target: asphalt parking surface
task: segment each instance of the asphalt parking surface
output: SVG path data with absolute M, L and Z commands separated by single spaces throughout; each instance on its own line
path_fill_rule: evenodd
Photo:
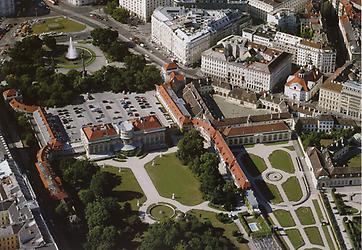
M 49 108 L 45 111 L 59 118 L 58 123 L 61 123 L 65 130 L 67 135 L 66 139 L 71 143 L 76 143 L 81 141 L 80 136 L 80 131 L 83 126 L 89 125 L 109 123 L 117 123 L 134 118 L 144 117 L 151 115 L 156 115 L 160 122 L 165 126 L 170 126 L 173 122 L 166 111 L 158 101 L 156 97 L 156 91 L 150 91 L 141 94 L 135 93 L 114 93 L 110 92 L 96 93 L 88 95 L 83 95 L 85 100 L 83 103 L 75 105 L 69 105 L 59 108 Z M 66 138 L 59 138 L 64 140 Z

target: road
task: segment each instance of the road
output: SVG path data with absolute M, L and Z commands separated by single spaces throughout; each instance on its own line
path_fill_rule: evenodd
M 52 14 L 56 13 L 59 15 L 63 15 L 85 24 L 92 28 L 111 28 L 117 31 L 121 40 L 133 45 L 133 50 L 140 54 L 147 55 L 151 61 L 155 62 L 157 65 L 162 66 L 166 63 L 170 63 L 171 61 L 154 47 L 152 43 L 149 42 L 149 37 L 142 36 L 141 32 L 137 32 L 137 28 L 131 29 L 128 25 L 122 24 L 108 17 L 103 20 L 99 19 L 94 19 L 90 17 L 90 12 L 97 12 L 97 8 L 87 6 L 85 7 L 76 7 L 61 3 L 58 5 L 50 6 Z M 193 78 L 197 78 L 198 76 L 195 70 L 187 68 L 182 68 L 183 71 L 186 77 Z M 136 35 L 140 38 L 141 42 L 148 47 L 142 47 L 134 43 L 130 38 L 134 37 Z M 82 33 L 78 39 L 80 39 L 90 36 Z M 98 12 L 102 12 L 99 10 L 98 8 Z

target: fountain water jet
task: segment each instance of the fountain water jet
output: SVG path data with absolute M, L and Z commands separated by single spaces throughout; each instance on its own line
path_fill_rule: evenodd
M 73 60 L 77 59 L 79 55 L 78 54 L 76 48 L 74 46 L 72 39 L 72 37 L 70 37 L 68 51 L 66 55 L 64 56 L 69 60 Z

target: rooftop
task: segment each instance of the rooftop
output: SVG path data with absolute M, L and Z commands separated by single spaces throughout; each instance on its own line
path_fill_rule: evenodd
M 253 124 L 249 126 L 235 127 L 227 127 L 224 129 L 222 133 L 226 136 L 238 136 L 254 134 L 261 133 L 266 133 L 280 131 L 289 131 L 289 129 L 287 125 L 283 122 L 278 122 L 280 123 L 267 124 L 263 124 L 255 125 Z
M 89 141 L 94 141 L 110 137 L 113 137 L 117 135 L 117 133 L 115 129 L 111 123 L 106 123 L 108 124 L 99 124 L 90 126 L 86 126 L 82 128 L 83 131 Z

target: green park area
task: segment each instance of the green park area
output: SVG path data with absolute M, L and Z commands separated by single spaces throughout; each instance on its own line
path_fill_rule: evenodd
M 253 239 L 266 237 L 266 236 L 271 234 L 272 233 L 271 229 L 268 224 L 264 217 L 260 215 L 256 217 L 257 216 L 251 215 L 244 215 L 240 213 L 239 215 L 239 219 L 245 230 Z
M 281 226 L 284 227 L 292 227 L 296 225 L 295 222 L 292 217 L 289 211 L 284 210 L 280 209 L 276 210 L 274 210 L 273 213 L 276 218 Z
M 322 139 L 320 140 L 320 144 L 322 147 L 326 147 L 329 146 L 332 142 L 333 144 L 333 139 Z
M 326 237 L 329 249 L 332 250 L 336 249 L 335 248 L 334 244 L 328 229 L 328 226 L 324 225 L 322 227 L 324 234 Z
M 238 242 L 237 237 L 236 237 L 232 234 L 239 231 L 238 228 L 234 222 L 228 223 L 224 223 L 218 220 L 216 216 L 218 215 L 216 213 L 200 210 L 192 210 L 188 212 L 188 213 L 193 215 L 199 219 L 200 221 L 205 222 L 210 221 L 213 227 L 222 229 L 223 231 L 223 236 L 224 236 L 230 240 L 236 247 L 236 248 L 241 250 L 245 250 L 249 249 L 248 245 L 246 243 L 242 243 Z
M 321 245 L 319 246 L 324 246 L 323 241 L 321 237 L 320 233 L 317 227 L 306 227 L 308 228 L 304 228 L 306 234 L 307 234 L 309 240 L 312 244 Z
M 274 168 L 279 169 L 286 172 L 290 173 L 294 173 L 295 171 L 290 155 L 286 152 L 281 150 L 275 150 L 270 156 L 269 154 L 269 159 L 273 167 Z
M 299 201 L 302 197 L 302 191 L 298 180 L 295 176 L 291 176 L 293 177 L 290 177 L 283 183 L 282 184 L 283 189 L 287 196 L 289 201 L 295 201 L 293 202 Z
M 297 249 L 303 246 L 305 243 L 298 229 L 286 229 L 285 232 L 286 233 L 294 248 L 295 249 Z
M 151 207 L 149 211 L 151 215 L 151 216 L 160 221 L 164 221 L 171 218 L 175 214 L 175 210 L 169 205 L 161 204 L 155 204 L 155 205 Z
M 263 195 L 265 199 L 273 204 L 279 204 L 279 203 L 283 202 L 281 195 L 277 186 L 269 183 L 264 182 L 263 180 L 255 180 L 255 184 L 256 186 Z
M 361 154 L 357 154 L 359 155 L 356 155 L 348 160 L 347 164 L 345 164 L 349 167 L 361 168 Z
M 202 197 L 202 193 L 200 191 L 200 183 L 195 177 L 189 168 L 181 163 L 179 159 L 177 158 L 175 153 L 165 155 L 156 157 L 153 165 L 151 161 L 146 165 L 146 169 L 160 195 L 167 198 L 171 198 L 174 193 L 175 195 L 175 200 L 176 200 L 185 205 L 195 205 L 199 204 L 203 201 Z
M 302 225 L 310 225 L 315 224 L 315 221 L 311 208 L 307 207 L 299 207 L 296 211 L 297 216 L 299 220 Z
M 322 222 L 324 219 L 324 217 L 321 210 L 320 206 L 318 202 L 318 200 L 314 199 L 312 201 L 315 208 L 320 222 Z
M 129 202 L 131 204 L 132 210 L 137 211 L 138 209 L 137 205 L 138 199 L 141 206 L 146 200 L 144 193 L 136 179 L 132 171 L 129 169 L 123 168 L 120 173 L 119 168 L 108 166 L 100 170 L 104 171 L 109 172 L 116 175 L 121 177 L 120 180 L 120 184 L 116 186 L 113 190 L 116 196 L 121 203 Z
M 263 159 L 260 157 L 256 155 L 252 154 L 247 154 L 242 157 L 242 160 L 247 171 L 251 176 L 256 177 L 258 176 L 267 169 L 267 167 Z
M 32 28 L 34 34 L 40 34 L 46 32 L 78 32 L 83 30 L 87 27 L 85 25 L 74 21 L 68 18 L 62 17 L 53 17 L 55 18 L 50 18 L 39 20 L 39 22 L 33 25 Z

